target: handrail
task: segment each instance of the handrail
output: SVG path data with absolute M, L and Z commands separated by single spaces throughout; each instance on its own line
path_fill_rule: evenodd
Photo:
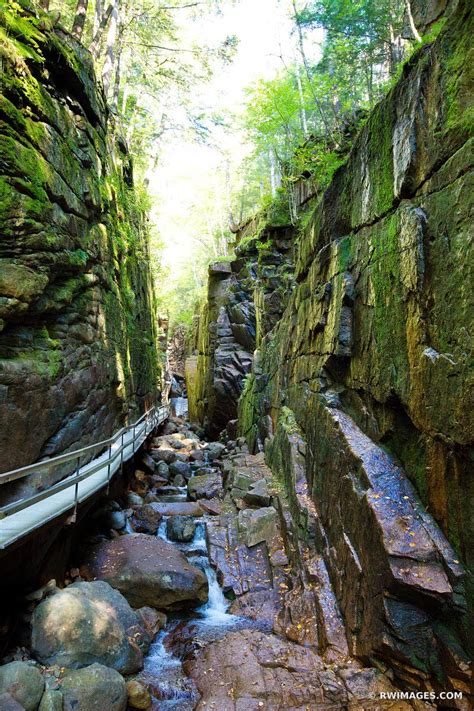
M 0 485 L 11 482 L 24 477 L 31 473 L 35 473 L 40 470 L 49 469 L 77 458 L 85 453 L 95 449 L 105 447 L 116 442 L 124 433 L 137 426 L 151 413 L 162 410 L 169 411 L 164 405 L 159 408 L 153 407 L 146 412 L 134 423 L 124 427 L 107 439 L 64 454 L 28 465 L 0 474 Z
M 44 491 L 37 492 L 29 497 L 9 504 L 0 509 L 0 520 L 4 518 L 27 508 L 72 486 L 76 486 L 75 504 L 78 504 L 78 484 L 103 469 L 108 468 L 108 481 L 111 475 L 118 469 L 123 460 L 124 451 L 133 448 L 128 458 L 136 451 L 137 441 L 140 445 L 148 435 L 160 424 L 168 418 L 170 412 L 166 406 L 152 407 L 135 422 L 122 428 L 110 438 L 63 455 L 22 467 L 0 475 L 0 484 L 17 480 L 25 477 L 32 473 L 38 473 L 42 471 L 48 471 L 57 466 L 72 461 L 77 461 L 76 471 Z M 80 467 L 80 461 L 83 455 L 95 449 L 104 449 L 108 447 L 108 453 L 106 457 L 102 454 Z M 126 438 L 126 434 L 132 431 L 132 437 Z M 120 464 L 116 461 L 120 455 Z

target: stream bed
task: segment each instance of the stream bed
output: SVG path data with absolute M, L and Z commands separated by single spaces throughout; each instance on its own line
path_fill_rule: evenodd
M 209 560 L 206 536 L 207 519 L 204 517 L 197 522 L 193 539 L 187 543 L 180 543 L 170 540 L 167 535 L 167 522 L 169 517 L 164 516 L 156 535 L 181 550 L 192 564 L 200 568 L 206 575 L 209 586 L 209 597 L 207 602 L 194 610 L 169 615 L 167 624 L 154 641 L 145 660 L 144 670 L 136 677 L 145 683 L 153 696 L 153 711 L 192 711 L 200 698 L 193 681 L 184 673 L 183 662 L 192 655 L 194 651 L 215 642 L 231 630 L 255 627 L 256 623 L 249 619 L 230 614 L 228 610 L 230 603 L 219 584 L 216 573 Z M 161 501 L 178 503 L 187 501 L 186 487 L 182 487 L 179 493 L 160 497 Z

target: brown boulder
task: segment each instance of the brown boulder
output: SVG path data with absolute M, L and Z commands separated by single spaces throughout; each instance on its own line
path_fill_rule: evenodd
M 132 515 L 130 519 L 130 523 L 135 531 L 141 533 L 155 534 L 157 531 L 163 515 L 157 509 L 155 503 L 148 503 L 142 506 L 135 507 Z
M 190 564 L 186 557 L 175 546 L 160 539 L 141 534 L 134 534 L 107 541 L 103 541 L 93 547 L 86 562 L 81 566 L 81 573 L 84 578 L 105 580 L 124 595 L 134 608 L 148 606 L 155 608 L 177 609 L 198 606 L 207 601 L 208 595 L 208 583 L 205 574 L 198 568 Z

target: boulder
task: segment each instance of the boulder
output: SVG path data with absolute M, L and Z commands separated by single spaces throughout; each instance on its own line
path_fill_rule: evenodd
M 214 500 L 207 501 L 207 500 L 202 499 L 199 501 L 199 505 L 205 513 L 216 516 L 220 515 L 221 511 L 221 505 L 218 501 Z
M 175 461 L 170 465 L 169 469 L 171 478 L 177 475 L 181 475 L 184 479 L 188 480 L 191 475 L 191 470 L 190 465 L 186 462 L 179 461 Z
M 187 447 L 186 446 L 182 440 L 176 435 L 168 440 L 170 445 L 173 449 L 178 450 L 184 449 Z
M 262 542 L 269 542 L 274 538 L 277 532 L 277 511 L 272 507 L 266 507 L 254 510 L 248 509 L 239 512 L 238 517 L 238 524 L 239 532 L 243 535 L 246 545 L 250 547 Z
M 198 502 L 185 502 L 181 503 L 177 502 L 161 503 L 155 505 L 163 516 L 203 516 L 203 510 Z
M 63 696 L 61 691 L 52 689 L 46 689 L 42 697 L 40 705 L 38 711 L 63 711 Z
M 214 461 L 220 458 L 226 449 L 225 445 L 219 442 L 212 442 L 207 445 L 206 449 L 208 453 L 210 461 Z
M 193 500 L 202 499 L 211 499 L 217 496 L 222 490 L 222 478 L 220 474 L 216 472 L 214 472 L 200 476 L 196 476 L 191 478 L 188 483 L 188 497 Z
M 166 435 L 170 435 L 178 432 L 179 429 L 178 424 L 172 421 L 168 421 L 165 425 L 163 429 L 163 434 Z
M 181 487 L 185 485 L 186 484 L 186 480 L 184 478 L 181 474 L 178 474 L 174 477 L 173 482 L 174 486 L 179 487 Z
M 167 521 L 167 534 L 169 539 L 178 542 L 191 542 L 194 536 L 196 528 L 196 523 L 193 517 L 189 516 L 175 516 L 169 518 Z
M 149 648 L 150 637 L 141 625 L 141 619 L 131 608 L 124 596 L 105 581 L 75 583 L 40 603 L 35 609 L 32 619 L 32 649 L 35 655 L 42 663 L 50 665 L 55 664 L 73 669 L 84 667 L 96 662 L 101 663 L 128 675 L 142 669 L 143 655 Z M 125 536 L 113 540 L 114 544 L 130 537 Z
M 143 504 L 143 499 L 140 495 L 133 491 L 128 493 L 126 498 L 127 504 L 127 505 L 131 507 L 135 506 L 139 506 Z
M 158 465 L 157 466 L 157 470 L 156 470 L 159 476 L 167 480 L 169 477 L 169 464 L 164 461 L 159 461 Z
M 6 692 L 0 694 L 0 707 L 1 711 L 25 711 L 25 708 L 8 693 Z
M 63 704 L 64 711 L 125 711 L 127 706 L 127 694 L 125 682 L 122 676 L 115 670 L 99 664 L 95 664 L 81 669 L 68 671 L 62 680 Z
M 0 667 L 0 694 L 9 694 L 13 700 L 27 711 L 36 711 L 44 690 L 44 681 L 42 676 L 38 669 L 34 666 L 25 662 L 19 661 L 14 661 Z M 10 704 L 12 709 L 15 707 Z
M 133 528 L 137 532 L 151 534 L 155 534 L 157 531 L 162 518 L 160 511 L 156 509 L 157 505 L 156 503 L 148 503 L 134 508 L 134 510 L 130 522 Z
M 195 449 L 190 452 L 190 459 L 197 462 L 203 462 L 205 457 L 203 451 L 199 449 Z
M 140 462 L 143 466 L 150 474 L 154 473 L 156 468 L 156 464 L 153 458 L 148 453 L 144 452 L 143 452 L 140 457 Z
M 106 581 L 124 595 L 133 607 L 150 606 L 154 608 L 177 609 L 199 606 L 208 600 L 208 585 L 206 576 L 200 569 L 190 564 L 186 557 L 173 545 L 165 541 L 142 534 L 133 534 L 108 541 L 100 542 L 91 550 L 87 561 L 81 567 L 81 575 L 87 579 L 98 578 Z
M 243 497 L 244 502 L 251 506 L 260 507 L 268 507 L 270 503 L 271 498 L 269 494 L 266 480 L 262 478 L 250 486 L 250 487 Z
M 141 624 L 148 634 L 151 640 L 155 638 L 159 631 L 165 627 L 167 620 L 167 618 L 165 614 L 150 607 L 145 606 L 136 610 L 138 616 L 139 616 Z
M 139 709 L 146 710 L 151 706 L 152 700 L 150 693 L 146 687 L 142 683 L 137 680 L 132 680 L 126 683 L 126 687 L 128 699 L 128 705 L 133 709 Z
M 149 452 L 154 461 L 157 462 L 163 461 L 164 463 L 169 464 L 173 462 L 176 458 L 176 454 L 175 450 L 168 446 L 161 446 L 157 449 L 153 449 Z

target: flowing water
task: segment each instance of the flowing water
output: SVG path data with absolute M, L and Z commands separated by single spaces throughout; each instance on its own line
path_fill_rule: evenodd
M 198 700 L 198 695 L 194 685 L 183 670 L 182 657 L 218 639 L 232 629 L 252 626 L 249 620 L 228 613 L 229 602 L 226 598 L 218 582 L 216 573 L 209 561 L 206 539 L 206 521 L 197 521 L 194 539 L 188 543 L 177 543 L 170 541 L 167 536 L 167 516 L 160 523 L 157 533 L 158 537 L 177 546 L 189 559 L 191 563 L 201 568 L 207 577 L 209 586 L 208 602 L 187 615 L 177 616 L 168 623 L 155 640 L 146 659 L 143 672 L 139 675 L 146 683 L 154 697 L 153 711 L 192 711 Z

